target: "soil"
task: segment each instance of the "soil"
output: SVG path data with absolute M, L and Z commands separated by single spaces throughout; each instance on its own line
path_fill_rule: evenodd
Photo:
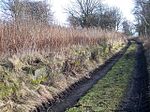
M 144 48 L 141 42 L 136 42 L 137 44 L 136 58 L 136 62 L 134 68 L 133 75 L 132 73 L 132 78 L 129 84 L 128 88 L 122 101 L 119 107 L 115 112 L 150 112 L 149 85 L 149 76 L 147 68 L 146 58 L 144 54 Z M 66 109 L 71 107 L 76 104 L 81 97 L 85 95 L 87 91 L 93 87 L 96 83 L 98 81 L 107 74 L 107 73 L 113 66 L 122 56 L 126 51 L 129 46 L 128 44 L 128 46 L 108 60 L 105 64 L 96 69 L 95 71 L 91 72 L 91 78 L 84 78 L 72 85 L 58 97 L 52 102 L 52 101 L 46 104 L 45 103 L 38 107 L 37 108 L 37 109 L 33 111 L 37 112 L 64 112 Z
M 132 79 L 125 97 L 122 102 L 118 110 L 115 111 L 117 112 L 150 112 L 150 104 L 149 93 L 149 76 L 147 68 L 146 58 L 144 54 L 144 48 L 141 42 L 135 42 L 137 43 L 136 60 L 136 65 L 135 63 Z
M 57 97 L 56 97 L 54 101 L 49 101 L 48 103 L 44 103 L 40 106 L 39 106 L 32 112 L 64 112 L 66 109 L 71 107 L 77 103 L 80 98 L 86 94 L 88 90 L 92 88 L 100 79 L 106 75 L 109 70 L 111 70 L 111 69 L 116 62 L 121 58 L 126 51 L 130 45 L 131 43 L 128 44 L 128 45 L 119 52 L 113 56 L 102 65 L 98 68 L 94 70 L 94 71 L 90 73 L 90 78 L 86 78 L 86 77 L 80 80 L 76 83 L 70 86 L 71 87 L 67 89 L 63 92 Z

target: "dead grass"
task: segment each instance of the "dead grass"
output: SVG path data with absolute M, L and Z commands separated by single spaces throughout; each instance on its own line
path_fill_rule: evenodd
M 119 51 L 126 43 L 127 41 L 125 36 L 119 33 L 112 31 L 104 31 L 100 29 L 96 28 L 86 29 L 76 29 L 57 26 L 45 26 L 40 24 L 26 23 L 22 23 L 18 25 L 17 23 L 3 23 L 0 27 L 0 85 L 1 89 L 0 94 L 0 108 L 2 112 L 27 112 L 35 108 L 35 106 L 39 105 L 43 102 L 47 102 L 48 99 L 52 99 L 58 94 L 69 86 L 77 81 L 83 77 L 88 77 L 89 72 L 101 64 L 115 53 Z
M 59 51 L 66 47 L 69 47 L 73 45 L 86 45 L 105 44 L 111 44 L 122 43 L 125 41 L 125 37 L 121 34 L 115 32 L 103 31 L 100 29 L 95 28 L 87 29 L 76 29 L 63 27 L 57 26 L 45 26 L 41 24 L 23 23 L 18 25 L 15 23 L 3 23 L 0 27 L 0 54 L 6 54 L 11 55 L 15 53 L 20 53 L 30 51 L 47 52 L 59 50 Z

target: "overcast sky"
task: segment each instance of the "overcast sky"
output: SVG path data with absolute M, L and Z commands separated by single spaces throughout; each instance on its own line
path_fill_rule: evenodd
M 51 0 L 51 3 L 53 7 L 52 8 L 52 9 L 54 12 L 56 23 L 64 24 L 66 23 L 67 15 L 68 14 L 66 14 L 64 9 L 68 7 L 69 7 L 71 1 L 75 1 L 73 0 Z M 132 21 L 134 20 L 134 15 L 133 17 L 132 12 L 134 5 L 134 4 L 133 0 L 103 0 L 103 3 L 108 4 L 110 6 L 115 6 L 119 8 L 120 8 L 120 9 L 122 12 L 124 17 L 129 20 Z
M 67 14 L 66 14 L 64 9 L 70 6 L 71 3 L 70 2 L 75 0 L 47 0 L 50 4 L 51 2 L 52 8 L 53 13 L 54 11 L 54 19 L 56 23 L 61 24 L 67 24 L 66 19 L 67 21 Z M 134 5 L 133 1 L 135 0 L 102 0 L 103 2 L 104 3 L 109 5 L 110 6 L 115 6 L 119 8 L 120 8 L 123 13 L 123 16 L 127 18 L 125 19 L 131 20 L 129 21 L 133 21 L 134 20 L 134 16 L 132 14 L 132 10 L 134 6 Z M 38 0 L 33 0 L 36 1 L 40 1 Z
M 134 7 L 134 0 L 103 0 L 106 2 L 103 2 L 111 6 L 116 6 L 120 8 L 123 13 L 124 16 L 129 20 L 133 21 L 134 19 L 134 15 L 133 17 L 132 11 Z

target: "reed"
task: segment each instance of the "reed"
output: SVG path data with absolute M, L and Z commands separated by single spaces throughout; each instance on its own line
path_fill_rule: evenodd
M 118 33 L 114 31 L 106 31 L 102 30 L 99 28 L 90 28 L 86 29 L 75 28 L 77 29 L 67 27 L 63 27 L 54 25 L 50 26 L 46 25 L 23 22 L 18 24 L 19 23 L 12 22 L 14 23 L 1 23 L 0 30 L 0 54 L 9 55 L 11 56 L 13 54 L 20 53 L 28 51 L 47 52 L 57 51 L 61 50 L 61 51 L 67 47 L 69 47 L 75 45 L 80 45 L 84 46 L 89 45 L 104 44 L 111 44 L 124 43 L 125 40 L 126 42 L 125 36 L 120 33 Z

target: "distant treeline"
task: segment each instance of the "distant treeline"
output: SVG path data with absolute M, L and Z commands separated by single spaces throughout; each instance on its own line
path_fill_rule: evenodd
M 104 30 L 120 30 L 120 29 L 127 35 L 132 35 L 133 33 L 133 24 L 125 19 L 124 19 L 120 10 L 121 9 L 119 9 L 115 7 L 110 7 L 104 4 L 99 0 L 74 0 L 74 2 L 72 2 L 70 6 L 65 9 L 67 14 L 68 14 L 68 21 L 70 24 L 70 26 L 72 26 L 75 28 L 79 27 L 83 28 L 87 28 L 96 27 L 100 28 Z M 52 5 L 46 2 L 48 1 L 44 0 L 40 1 L 24 0 L 1 0 L 1 6 L 3 14 L 3 17 L 5 17 L 7 22 L 10 21 L 14 21 L 17 23 L 28 22 L 37 23 L 35 24 L 40 23 L 48 25 L 51 25 L 53 22 L 54 21 L 53 12 L 51 9 L 51 7 Z

